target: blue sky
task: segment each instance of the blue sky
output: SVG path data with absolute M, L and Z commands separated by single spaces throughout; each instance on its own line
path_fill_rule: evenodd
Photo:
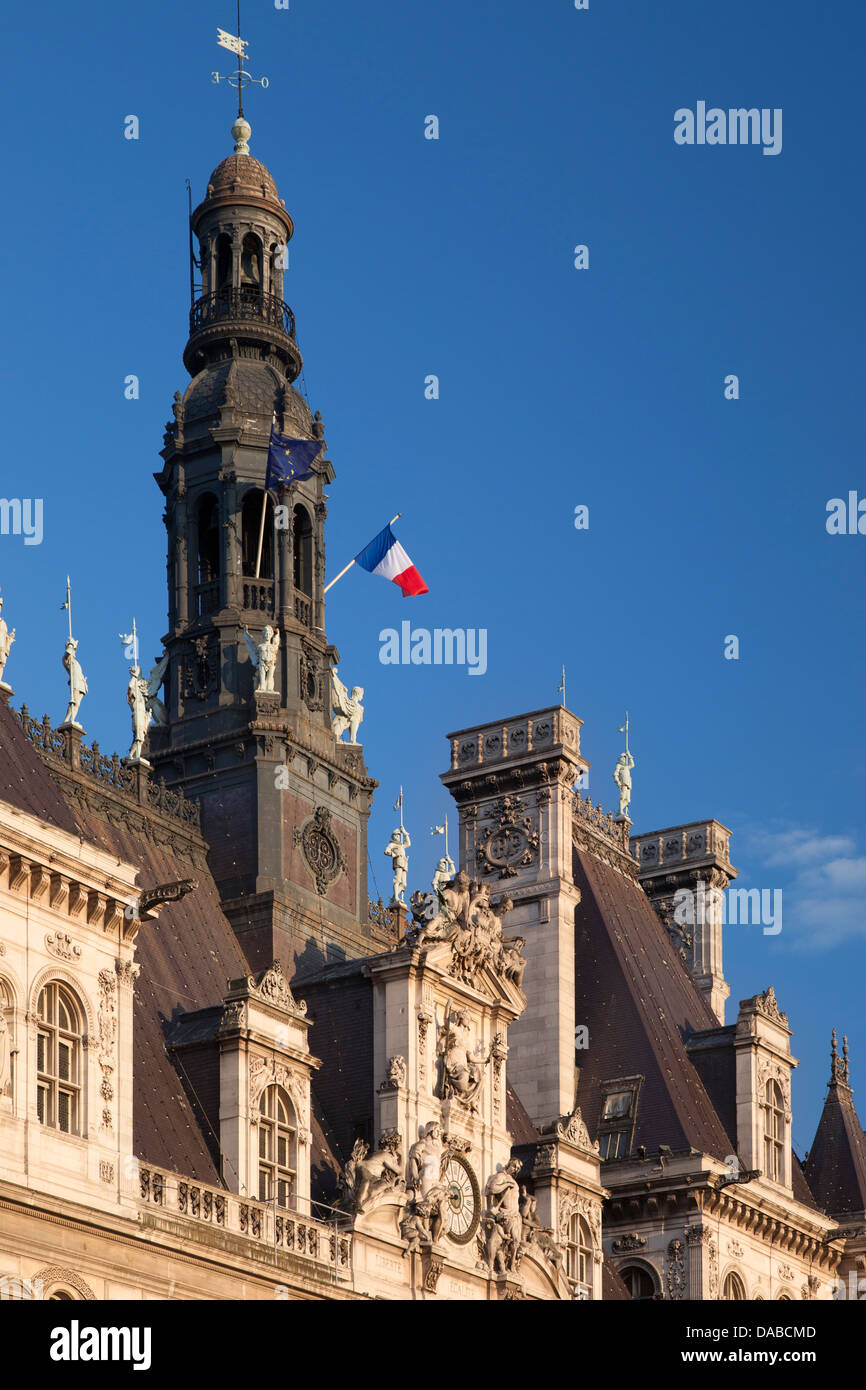
M 394 587 L 354 570 L 329 595 L 327 622 L 346 680 L 366 686 L 365 754 L 381 786 L 371 822 L 371 863 L 383 893 L 396 788 L 404 784 L 414 882 L 428 880 L 438 846 L 426 833 L 449 807 L 437 776 L 447 765 L 446 731 L 554 703 L 564 661 L 570 706 L 583 720 L 592 800 L 616 808 L 611 776 L 628 707 L 636 762 L 632 810 L 637 832 L 713 815 L 731 827 L 740 885 L 784 890 L 783 932 L 728 928 L 725 963 L 734 1002 L 772 983 L 795 1028 L 795 1141 L 808 1147 L 827 1080 L 830 1027 L 849 1032 L 854 1085 L 866 1069 L 862 982 L 866 959 L 863 694 L 864 536 L 828 536 L 826 501 L 866 487 L 862 457 L 862 67 L 866 14 L 851 0 L 823 9 L 803 0 L 731 0 L 725 7 L 595 0 L 581 13 L 568 1 L 417 5 L 246 1 L 251 71 L 271 81 L 247 96 L 253 151 L 271 168 L 296 224 L 286 294 L 295 312 L 311 404 L 322 412 L 337 478 L 330 491 L 327 568 L 331 576 L 399 509 L 399 536 L 431 588 L 428 597 L 404 602 Z M 0 536 L 0 582 L 18 637 L 7 673 L 20 701 L 60 722 L 65 706 L 62 597 L 71 570 L 80 655 L 91 684 L 82 722 L 105 750 L 129 746 L 126 671 L 117 637 L 136 615 L 147 655 L 157 651 L 165 624 L 163 500 L 152 478 L 173 392 L 186 386 L 186 177 L 198 202 L 210 171 L 231 149 L 232 93 L 209 78 L 232 61 L 214 42 L 217 24 L 234 31 L 233 3 L 18 7 L 7 19 L 7 181 L 4 495 L 45 497 L 43 545 Z M 416 624 L 487 629 L 488 671 L 380 665 L 378 633 L 408 617 Z M 783 109 L 783 152 L 767 158 L 759 147 L 675 145 L 674 111 L 697 104 Z M 140 376 L 140 400 L 124 400 L 125 374 Z M 589 270 L 573 269 L 574 245 L 590 247 Z M 739 375 L 740 400 L 723 399 L 726 374 Z M 122 138 L 127 114 L 140 117 L 140 140 Z M 723 659 L 726 635 L 740 637 L 740 660 Z M 427 115 L 439 116 L 440 140 L 423 139 Z M 576 505 L 590 507 L 589 530 L 573 528 Z M 424 378 L 439 376 L 440 399 L 425 400 Z

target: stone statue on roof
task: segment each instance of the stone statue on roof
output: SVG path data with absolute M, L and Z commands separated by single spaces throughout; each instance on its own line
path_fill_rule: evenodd
M 66 640 L 64 656 L 62 663 L 67 672 L 70 692 L 70 697 L 65 717 L 61 727 L 69 725 L 80 729 L 77 719 L 82 699 L 88 692 L 88 684 L 82 668 L 77 658 L 78 641 L 71 637 Z
M 5 686 L 3 679 L 3 673 L 13 643 L 15 639 L 15 630 L 9 631 L 7 624 L 2 615 L 3 599 L 0 595 L 0 686 Z
M 613 779 L 619 790 L 619 804 L 618 817 L 623 819 L 627 818 L 631 797 L 632 786 L 631 771 L 635 765 L 634 759 L 628 750 L 619 755 L 613 776 Z

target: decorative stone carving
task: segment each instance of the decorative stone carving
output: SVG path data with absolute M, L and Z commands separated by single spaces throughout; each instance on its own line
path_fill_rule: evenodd
M 406 1062 L 404 1056 L 398 1055 L 389 1059 L 386 1078 L 377 1089 L 380 1094 L 391 1091 L 395 1091 L 406 1086 Z
M 767 990 L 755 997 L 755 1004 L 758 1011 L 768 1018 L 787 1028 L 789 1024 L 788 1016 L 780 1011 L 772 984 Z
M 141 967 L 136 963 L 119 960 L 115 960 L 115 968 L 119 983 L 128 987 L 134 987 L 135 982 L 139 975 Z
M 263 974 L 255 988 L 256 993 L 270 1003 L 289 1012 L 305 1014 L 307 1006 L 306 1001 L 296 1002 L 279 962 L 275 961 Z
M 424 1274 L 424 1288 L 426 1292 L 435 1293 L 437 1289 L 438 1283 L 444 1264 L 444 1259 L 431 1253 L 428 1258 L 427 1265 Z
M 308 1085 L 305 1077 L 274 1057 L 252 1056 L 249 1066 L 249 1101 L 250 1123 L 257 1123 L 261 1096 L 269 1085 L 278 1085 L 290 1095 L 295 1108 L 299 1126 L 306 1126 L 309 1122 L 309 1106 Z
M 321 896 L 325 896 L 329 888 L 347 868 L 347 863 L 341 847 L 331 824 L 331 812 L 325 807 L 320 806 L 315 809 L 313 818 L 294 831 L 294 843 L 301 848 L 305 860 L 315 880 L 317 891 Z
M 364 716 L 364 709 L 361 702 L 364 696 L 364 689 L 359 686 L 354 687 L 350 693 L 338 677 L 337 668 L 333 667 L 331 672 L 332 694 L 332 732 L 339 742 L 345 732 L 349 733 L 349 744 L 358 745 L 357 733 Z
M 611 1247 L 614 1254 L 619 1254 L 633 1252 L 643 1249 L 647 1243 L 647 1238 L 636 1233 L 630 1233 L 616 1240 L 614 1240 Z
M 450 975 L 473 985 L 479 972 L 486 964 L 520 988 L 525 965 L 522 950 L 526 940 L 521 937 L 503 937 L 502 919 L 514 907 L 511 898 L 505 895 L 495 906 L 490 900 L 488 884 L 471 885 L 467 874 L 462 869 L 449 886 L 434 894 L 414 893 L 410 901 L 415 926 L 406 933 L 412 945 L 423 946 L 440 941 L 449 941 L 451 945 Z
M 431 1121 L 426 1124 L 422 1136 L 410 1147 L 407 1165 L 407 1190 L 416 1197 L 426 1197 L 441 1181 L 444 1151 L 441 1134 L 441 1125 L 436 1121 Z
M 685 1245 L 682 1240 L 674 1239 L 668 1244 L 666 1275 L 666 1284 L 668 1297 L 675 1300 L 683 1299 L 686 1295 L 687 1281 L 685 1257 Z
M 741 1244 L 735 1240 L 729 1240 L 727 1247 L 728 1253 L 732 1255 L 735 1258 L 740 1259 L 744 1258 L 744 1250 Z
M 321 659 L 317 650 L 308 640 L 303 638 L 299 655 L 299 693 L 308 709 L 314 712 L 320 711 L 324 705 L 324 701 Z
M 592 1140 L 581 1113 L 580 1107 L 576 1107 L 571 1114 L 556 1122 L 555 1129 L 558 1138 L 562 1139 L 584 1151 L 597 1154 L 599 1150 L 599 1142 Z
M 193 640 L 193 653 L 188 653 L 184 659 L 181 686 L 183 698 L 195 697 L 203 701 L 218 687 L 219 642 L 211 639 L 211 635 L 206 634 Z
M 455 1099 L 474 1114 L 478 1108 L 478 1097 L 484 1078 L 484 1068 L 490 1058 L 479 1061 L 476 1051 L 472 1049 L 471 1019 L 468 1010 L 462 1008 L 454 1010 L 449 1001 L 444 1022 L 439 1030 L 437 1052 L 441 1066 L 441 1077 L 438 1093 L 443 1101 Z
M 48 951 L 57 958 L 69 961 L 82 955 L 81 947 L 74 943 L 68 934 L 60 931 L 51 934 L 47 934 L 45 938 L 45 944 Z
M 110 1079 L 114 1071 L 117 1024 L 115 1003 L 116 975 L 107 969 L 101 969 L 97 977 L 100 991 L 100 1000 L 98 1010 L 98 1024 L 99 1036 L 98 1059 L 103 1078 L 101 1092 L 103 1099 L 108 1100 L 113 1099 L 113 1090 Z M 111 1129 L 112 1121 L 112 1111 L 106 1106 L 102 1112 L 102 1126 Z
M 562 1261 L 562 1253 L 554 1238 L 553 1229 L 542 1227 L 537 1214 L 537 1199 L 531 1194 L 526 1186 L 521 1186 L 520 1216 L 522 1220 L 523 1242 L 528 1247 L 535 1247 L 554 1268 L 560 1268 Z
M 154 886 L 141 892 L 138 905 L 140 917 L 144 917 L 149 913 L 153 913 L 165 903 L 179 901 L 190 892 L 196 890 L 199 885 L 196 879 L 184 879 Z
M 503 878 L 516 876 L 521 868 L 529 865 L 536 859 L 539 843 L 539 836 L 531 818 L 526 814 L 522 797 L 508 794 L 494 802 L 489 814 L 494 822 L 485 826 L 476 848 L 476 861 L 483 873 Z
M 402 1176 L 401 1135 L 391 1128 L 381 1134 L 378 1149 L 371 1153 L 365 1141 L 359 1139 L 354 1145 L 351 1157 L 344 1170 L 340 1180 L 341 1193 L 338 1205 L 356 1215 L 363 1215 L 390 1197 L 398 1200 L 404 1192 L 405 1184 Z
M 113 1183 L 114 1179 L 114 1164 L 104 1160 L 100 1160 L 99 1165 L 99 1176 L 101 1181 L 107 1184 Z
M 520 1191 L 516 1178 L 522 1167 L 521 1160 L 514 1158 L 502 1169 L 490 1176 L 485 1187 L 485 1209 L 481 1219 L 479 1243 L 483 1266 L 492 1275 L 517 1272 L 523 1251 L 523 1222 L 520 1209 Z

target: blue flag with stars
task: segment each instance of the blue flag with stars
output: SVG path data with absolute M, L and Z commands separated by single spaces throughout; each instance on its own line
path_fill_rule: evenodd
M 322 448 L 321 440 L 297 440 L 280 436 L 272 427 L 268 455 L 266 478 L 266 490 L 277 490 L 294 482 L 308 478 L 313 475 L 311 464 Z

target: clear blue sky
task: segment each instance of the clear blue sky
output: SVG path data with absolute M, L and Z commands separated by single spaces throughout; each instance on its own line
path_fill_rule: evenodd
M 714 815 L 732 828 L 741 885 L 784 889 L 783 933 L 730 928 L 725 952 L 733 1002 L 772 983 L 796 1030 L 795 1141 L 808 1147 L 824 1092 L 830 1027 L 848 1031 L 862 1118 L 866 1116 L 864 742 L 864 538 L 826 535 L 826 500 L 863 489 L 863 60 L 866 18 L 862 4 L 734 0 L 723 6 L 595 0 L 581 13 L 567 0 L 419 4 L 246 0 L 251 72 L 271 82 L 247 96 L 253 151 L 270 167 L 296 223 L 286 295 L 295 310 L 312 406 L 322 410 L 333 466 L 327 551 L 331 576 L 399 509 L 399 535 L 430 587 L 429 597 L 403 602 L 396 588 L 354 570 L 331 593 L 326 622 L 346 680 L 366 686 L 365 753 L 381 787 L 371 823 L 371 861 L 383 892 L 396 788 L 404 783 L 414 882 L 427 882 L 437 847 L 426 831 L 449 807 L 436 775 L 447 766 L 446 730 L 554 703 L 564 661 L 570 706 L 583 720 L 592 798 L 614 807 L 613 771 L 624 709 L 631 711 L 636 831 Z M 4 435 L 3 495 L 45 497 L 44 544 L 0 536 L 0 583 L 19 636 L 7 672 L 19 700 L 59 722 L 65 707 L 62 595 L 71 570 L 81 658 L 91 684 L 82 722 L 106 750 L 128 747 L 127 675 L 117 634 L 136 616 L 150 657 L 166 624 L 163 500 L 152 478 L 173 393 L 188 381 L 181 362 L 188 310 L 185 177 L 199 201 L 211 168 L 230 151 L 232 93 L 209 78 L 232 61 L 214 42 L 217 24 L 234 31 L 234 3 L 63 6 L 56 1 L 7 14 Z M 488 672 L 379 665 L 378 632 L 408 616 L 417 624 L 487 629 Z M 674 110 L 697 104 L 783 108 L 783 151 L 774 158 L 753 147 L 680 147 L 673 142 Z M 140 401 L 123 400 L 125 374 L 141 377 Z M 723 378 L 738 373 L 742 398 L 724 401 Z M 573 269 L 575 244 L 590 246 L 590 270 Z M 726 634 L 740 637 L 740 661 L 722 658 Z M 424 400 L 426 374 L 440 376 L 440 400 Z M 590 506 L 590 530 L 574 530 L 574 507 Z M 427 114 L 441 120 L 438 143 L 422 138 Z M 126 115 L 140 117 L 140 140 L 122 138 Z

